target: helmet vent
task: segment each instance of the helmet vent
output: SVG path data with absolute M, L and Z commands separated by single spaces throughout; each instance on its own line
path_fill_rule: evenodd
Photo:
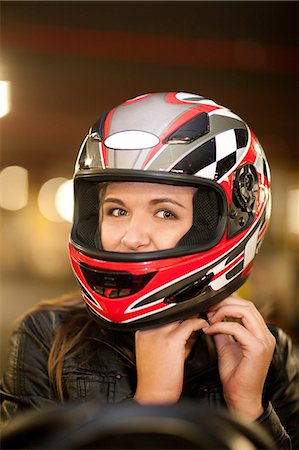
M 135 294 L 143 289 L 146 285 L 154 276 L 157 272 L 153 272 L 141 275 L 135 275 L 124 271 L 122 272 L 98 270 L 81 263 L 80 265 L 83 275 L 91 289 L 102 296 L 109 298 L 119 298 Z
M 172 171 L 182 171 L 183 173 L 194 174 L 198 172 L 202 169 L 208 166 L 216 161 L 216 147 L 215 138 L 213 138 L 196 148 L 190 153 L 178 162 L 172 169 Z
M 183 144 L 190 143 L 209 132 L 209 121 L 207 113 L 203 112 L 190 120 L 181 126 L 176 130 L 167 138 L 166 143 L 173 144 L 178 144 L 182 143 Z
M 202 277 L 202 278 L 191 283 L 174 293 L 164 300 L 165 303 L 178 303 L 186 301 L 196 297 L 202 293 L 206 289 L 214 275 L 213 272 L 209 274 Z

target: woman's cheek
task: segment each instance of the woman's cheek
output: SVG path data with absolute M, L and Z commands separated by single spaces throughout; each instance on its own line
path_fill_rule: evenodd
M 168 224 L 164 224 L 164 226 L 160 226 L 158 230 L 157 228 L 153 236 L 156 248 L 160 250 L 164 250 L 169 249 L 175 247 L 179 240 L 180 240 L 181 234 L 181 230 L 176 227 L 174 223 L 171 223 L 169 220 Z
M 107 251 L 112 251 L 115 244 L 115 232 L 114 228 L 112 224 L 108 225 L 105 221 L 105 223 L 102 223 L 101 230 L 101 241 L 103 249 Z

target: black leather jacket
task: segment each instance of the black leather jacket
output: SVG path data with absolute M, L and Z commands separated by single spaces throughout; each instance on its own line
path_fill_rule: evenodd
M 2 419 L 6 420 L 18 413 L 30 408 L 39 409 L 58 403 L 55 385 L 49 381 L 47 365 L 49 353 L 54 334 L 62 321 L 68 320 L 67 315 L 72 311 L 42 310 L 29 315 L 16 329 L 12 337 L 10 355 L 1 386 L 1 407 Z M 80 352 L 74 356 L 67 359 L 63 368 L 63 387 L 65 399 L 83 401 L 97 397 L 102 403 L 117 403 L 133 398 L 136 386 L 136 372 L 134 356 L 134 335 L 127 333 L 107 332 L 94 323 L 85 337 Z M 264 412 L 258 421 L 271 434 L 277 449 L 298 448 L 299 436 L 299 379 L 297 362 L 291 352 L 291 342 L 284 332 L 271 325 L 270 329 L 278 342 L 264 387 Z M 190 398 L 210 407 L 226 407 L 217 366 L 217 354 L 213 339 L 199 333 L 196 343 L 185 364 L 185 377 L 181 399 Z

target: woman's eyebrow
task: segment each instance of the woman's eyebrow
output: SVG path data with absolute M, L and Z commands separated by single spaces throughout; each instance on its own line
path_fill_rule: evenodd
M 185 209 L 187 208 L 182 204 L 175 200 L 171 198 L 165 197 L 162 198 L 152 199 L 150 202 L 150 204 L 155 205 L 161 203 L 170 203 L 178 206 Z
M 186 209 L 186 207 L 182 204 L 171 198 L 165 197 L 160 197 L 162 198 L 158 198 L 150 200 L 150 204 L 155 205 L 162 203 L 170 203 L 174 205 L 176 205 L 182 208 Z M 106 197 L 103 202 L 104 203 L 114 203 L 118 204 L 122 206 L 125 206 L 125 202 L 122 200 L 118 198 L 114 197 Z
M 120 205 L 124 206 L 125 204 L 121 199 L 113 197 L 106 197 L 103 202 L 104 203 L 116 203 Z

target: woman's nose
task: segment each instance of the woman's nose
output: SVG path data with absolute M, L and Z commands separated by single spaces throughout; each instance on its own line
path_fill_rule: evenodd
M 148 224 L 144 222 L 141 217 L 139 218 L 133 218 L 128 225 L 123 236 L 121 240 L 122 245 L 126 247 L 130 251 L 145 251 L 149 246 L 151 242 L 149 229 L 148 228 Z

